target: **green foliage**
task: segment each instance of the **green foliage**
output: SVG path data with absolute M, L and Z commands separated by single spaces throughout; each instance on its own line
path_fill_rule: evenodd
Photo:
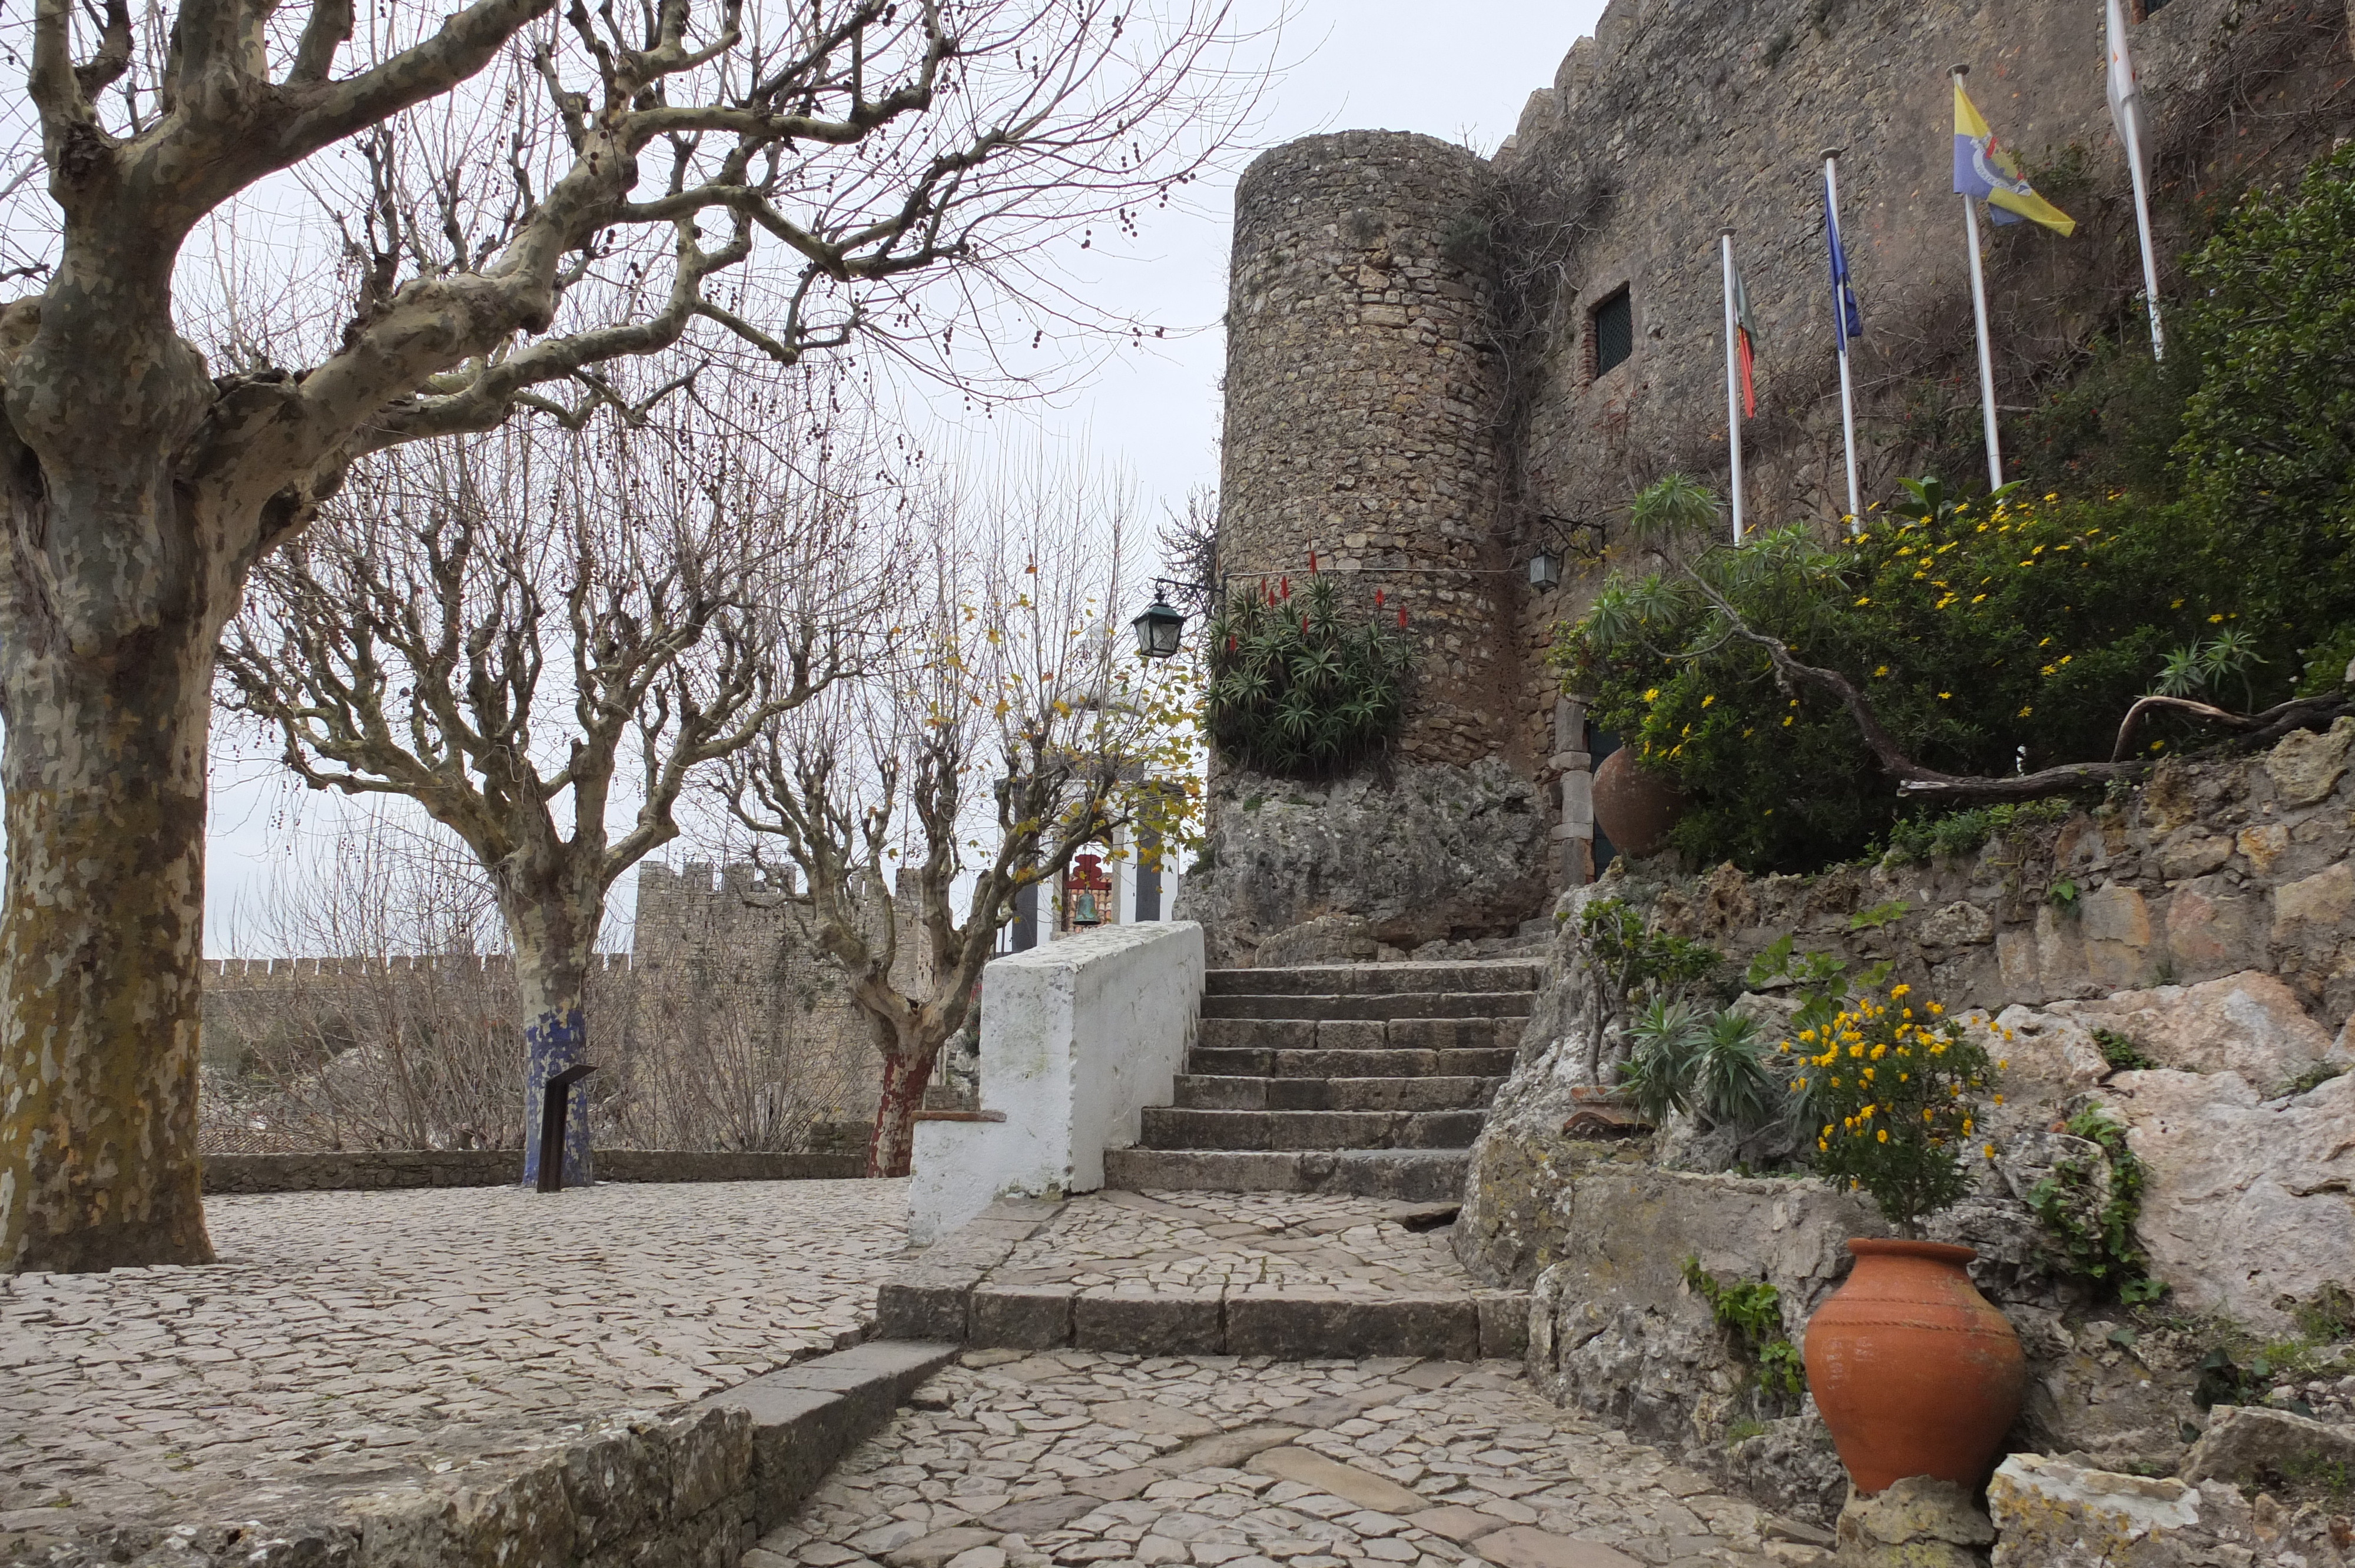
M 2073 1116 L 2065 1126 L 2071 1135 L 2098 1144 L 2102 1154 L 2063 1160 L 2029 1193 L 2028 1204 L 2055 1240 L 2068 1271 L 2128 1305 L 2156 1300 L 2167 1287 L 2148 1276 L 2148 1257 L 2139 1245 L 2134 1229 L 2147 1177 L 2144 1166 L 2127 1147 L 2125 1125 L 2098 1106 Z M 2105 1176 L 2096 1162 L 2106 1166 L 2106 1197 L 2096 1209 L 2090 1202 Z M 2105 1057 L 2119 1066 L 2106 1040 L 2102 1042 Z
M 1884 902 L 1851 915 L 1849 921 L 1849 929 L 1852 932 L 1879 929 L 1902 920 L 1913 908 L 1910 901 L 1901 898 Z
M 1785 1333 L 1778 1288 L 1764 1279 L 1724 1285 L 1701 1266 L 1697 1255 L 1688 1255 L 1680 1267 L 1685 1283 L 1709 1305 L 1715 1323 L 1731 1332 L 1757 1372 L 1761 1387 L 1768 1393 L 1797 1398 L 1806 1389 L 1804 1366 L 1799 1351 Z
M 2293 1096 L 2306 1093 L 2345 1074 L 2349 1069 L 2343 1063 L 2318 1063 L 2298 1075 L 2291 1084 L 2287 1092 Z
M 1688 1002 L 1654 1000 L 1631 1028 L 1632 1054 L 1620 1071 L 1639 1111 L 1656 1125 L 1676 1111 L 1690 1114 L 1708 1127 L 1759 1128 L 1778 1109 L 1753 1021 L 1732 1013 L 1705 1012 Z
M 2115 1031 L 2098 1028 L 2092 1031 L 2092 1036 L 2108 1066 L 2114 1070 L 2147 1070 L 2155 1068 L 2159 1065 L 2129 1038 Z
M 1968 1155 L 1995 1156 L 1977 1127 L 1981 1097 L 1993 1090 L 2000 1066 L 1987 1048 L 1989 1039 L 2009 1038 L 1997 1025 L 1966 1025 L 1945 1017 L 1941 1003 L 1913 1004 L 1910 985 L 1891 986 L 1885 1002 L 1868 993 L 1842 1009 L 1822 1028 L 1802 1028 L 1789 1045 L 1800 1054 L 1802 1075 L 1792 1080 L 1789 1091 L 1809 1107 L 1816 1128 L 1814 1164 L 1822 1174 L 1866 1191 L 1885 1217 L 1909 1237 L 1918 1236 L 1921 1218 L 1957 1201 L 1969 1188 L 1964 1161 Z
M 1303 592 L 1294 595 L 1289 578 L 1229 599 L 1209 623 L 1208 731 L 1222 757 L 1241 768 L 1281 776 L 1303 777 L 1338 771 L 1382 746 L 1400 726 L 1412 657 L 1409 641 L 1378 624 L 1345 625 L 1337 586 L 1330 577 L 1312 576 Z
M 1711 548 L 1692 566 L 1754 629 L 1783 638 L 1798 658 L 1839 671 L 1859 685 L 1897 745 L 1916 762 L 1956 773 L 2001 775 L 2063 761 L 2105 758 L 2120 716 L 2174 650 L 2211 631 L 2204 607 L 2215 585 L 2184 513 L 2122 501 L 1955 501 L 1940 484 L 1918 480 L 1907 503 L 1919 513 L 1828 547 L 1797 528 L 1759 530 L 1740 548 Z M 1670 842 L 1700 863 L 1730 859 L 1747 871 L 1806 870 L 1857 856 L 1885 836 L 1903 858 L 1916 834 L 1899 826 L 1898 797 L 1843 706 L 1817 694 L 1781 690 L 1763 650 L 1727 634 L 1721 616 L 1679 572 L 1613 577 L 1582 621 L 1561 629 L 1553 657 L 1567 680 L 1594 692 L 1597 721 L 1615 729 L 1646 768 L 1667 775 L 1693 802 Z M 2161 750 L 2201 731 L 2169 717 L 2148 731 Z M 2267 671 L 2283 669 L 2289 653 L 2267 644 Z
M 2355 587 L 2355 374 L 2350 374 L 2348 345 L 2355 340 L 2355 146 L 2343 147 L 2314 164 L 2293 191 L 2251 190 L 2229 222 L 2187 265 L 2188 297 L 2172 316 L 2173 344 L 2198 365 L 2199 385 L 2185 406 L 2183 433 L 2174 451 L 2186 492 L 2233 527 L 2235 553 L 2245 561 L 2250 590 L 2239 608 L 2252 622 L 2301 618 L 2308 632 L 2348 624 Z
M 1648 928 L 1642 913 L 1621 900 L 1608 898 L 1593 901 L 1580 913 L 1580 945 L 1585 957 L 1618 980 L 1623 994 L 1646 1001 L 1681 998 L 1724 962 L 1721 953 L 1703 943 Z
M 2050 885 L 2046 893 L 2047 901 L 2057 908 L 2068 911 L 2076 907 L 2081 892 L 2080 885 L 2072 878 L 2058 878 Z
M 2336 1282 L 2326 1282 L 2313 1297 L 2292 1303 L 2289 1308 L 2293 1319 L 2309 1340 L 2318 1343 L 2340 1342 L 2355 1338 L 2355 1295 Z
M 1925 812 L 1900 819 L 1890 828 L 1885 861 L 1897 865 L 1927 863 L 1938 857 L 1957 858 L 1976 853 L 1992 839 L 2002 837 L 2018 829 L 2063 821 L 2075 807 L 2063 798 L 2041 800 L 1959 809 L 1940 813 Z M 2068 898 L 2073 901 L 2075 891 L 2073 884 Z

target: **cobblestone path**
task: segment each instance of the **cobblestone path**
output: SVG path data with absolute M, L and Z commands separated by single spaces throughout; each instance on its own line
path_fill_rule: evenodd
M 1804 1568 L 1824 1559 L 1819 1533 L 1726 1496 L 1652 1449 L 1559 1411 L 1528 1388 L 1516 1363 L 1384 1361 L 1270 1363 L 1259 1358 L 1148 1358 L 1066 1350 L 1043 1353 L 977 1351 L 929 1383 L 884 1434 L 855 1451 L 792 1523 L 772 1533 L 745 1560 L 744 1568 L 1046 1568 L 1050 1564 L 1199 1564 L 1206 1568 L 1337 1568 L 1364 1562 L 1432 1568 L 1470 1560 L 1512 1568 L 1699 1568 L 1702 1564 Z
M 0 1540 L 11 1530 L 169 1516 L 214 1500 L 235 1517 L 304 1489 L 376 1489 L 444 1470 L 465 1459 L 546 1441 L 559 1425 L 623 1410 L 656 1410 L 851 1341 L 873 1312 L 875 1285 L 905 1249 L 904 1181 L 771 1181 L 703 1184 L 611 1184 L 551 1196 L 508 1189 L 308 1193 L 208 1199 L 207 1216 L 221 1263 L 211 1267 L 0 1277 Z

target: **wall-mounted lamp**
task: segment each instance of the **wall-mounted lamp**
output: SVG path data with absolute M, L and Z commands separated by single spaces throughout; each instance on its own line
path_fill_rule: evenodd
M 1132 621 L 1140 655 L 1148 659 L 1165 659 L 1174 656 L 1179 650 L 1186 618 L 1156 594 L 1155 601 Z
M 1538 546 L 1528 565 L 1528 581 L 1534 591 L 1549 592 L 1561 588 L 1569 558 L 1573 556 L 1584 564 L 1601 560 L 1604 550 L 1604 530 L 1600 521 L 1589 519 L 1569 519 L 1549 514 L 1537 515 Z

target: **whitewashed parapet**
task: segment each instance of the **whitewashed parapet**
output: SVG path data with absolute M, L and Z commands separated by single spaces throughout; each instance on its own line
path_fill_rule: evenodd
M 1167 1104 L 1196 1030 L 1206 969 L 1202 928 L 1193 922 L 1156 922 L 1108 927 L 992 961 L 984 970 L 978 1102 L 983 1119 L 920 1119 L 914 1133 L 911 1239 L 922 1246 L 1006 1197 L 1059 1197 L 1103 1186 L 1104 1149 L 1134 1146 L 1144 1106 Z

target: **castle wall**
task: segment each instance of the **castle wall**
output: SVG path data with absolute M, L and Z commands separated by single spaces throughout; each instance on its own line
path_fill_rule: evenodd
M 1549 593 L 1527 587 L 1525 563 L 1593 524 L 1614 545 L 1634 493 L 1673 469 L 1724 487 L 1727 438 L 1719 232 L 1732 227 L 1759 333 L 1758 416 L 1745 423 L 1746 502 L 1754 524 L 1836 519 L 1846 504 L 1823 220 L 1822 151 L 1840 146 L 1843 228 L 1867 329 L 1854 355 L 1864 497 L 1883 499 L 1919 457 L 1923 397 L 1956 428 L 1977 426 L 1964 217 L 1951 186 L 1951 64 L 1969 63 L 1973 100 L 2081 228 L 2067 239 L 2030 225 L 1984 227 L 2001 403 L 2017 410 L 2075 365 L 2096 331 L 2136 332 L 2141 275 L 2126 169 L 2105 107 L 2104 6 L 2095 0 L 1614 0 L 1491 161 L 1428 137 L 1377 131 L 1308 137 L 1262 155 L 1239 183 L 1230 304 L 1220 564 L 1231 590 L 1318 563 L 1408 608 L 1423 653 L 1421 684 L 1393 761 L 1457 769 L 1492 758 L 1542 792 L 1553 853 L 1515 843 L 1513 860 L 1547 859 L 1559 886 L 1591 874 L 1588 726 L 1544 660 L 1558 626 L 1591 603 L 1605 567 L 1590 562 Z M 2344 84 L 2354 18 L 2347 0 L 2135 0 L 2132 45 L 2144 82 L 2164 288 L 2199 227 L 2251 184 L 2291 172 L 2355 125 Z M 1250 811 L 1279 790 L 1213 767 L 1209 807 L 1219 860 L 1192 910 L 1217 926 L 1290 853 Z M 1397 888 L 1357 886 L 1351 867 L 1380 846 L 1359 842 L 1307 865 L 1300 895 L 1262 902 L 1260 926 L 1368 913 Z M 1633 355 L 1598 375 L 1593 311 L 1624 288 L 1633 321 Z
M 1753 524 L 1837 516 L 1846 510 L 1822 200 L 1822 150 L 1841 146 L 1842 224 L 1867 329 L 1855 352 L 1864 499 L 1885 499 L 1908 457 L 1903 397 L 1935 375 L 1977 422 L 1966 255 L 1960 200 L 1951 191 L 1950 65 L 1970 63 L 1969 91 L 1996 131 L 2082 227 L 2066 239 L 2032 225 L 1983 226 L 2002 403 L 2027 404 L 2036 364 L 2066 363 L 2106 313 L 2134 331 L 2140 275 L 2126 166 L 2105 107 L 2103 5 L 2030 0 L 1901 5 L 1883 0 L 1613 0 L 1592 37 L 1578 41 L 1496 160 L 1509 211 L 1543 220 L 1514 239 L 1542 242 L 1544 220 L 1571 226 L 1557 257 L 1502 256 L 1506 274 L 1559 262 L 1517 399 L 1505 534 L 1526 559 L 1540 513 L 1616 524 L 1636 489 L 1675 467 L 1725 484 L 1726 403 L 1719 232 L 1731 227 L 1759 334 L 1758 418 L 1746 422 L 1747 501 Z M 2347 73 L 2346 0 L 2169 0 L 2131 28 L 2152 136 L 2163 287 L 2196 201 L 2299 165 L 2355 118 L 2327 98 Z M 1593 572 L 1518 603 L 1521 725 L 1532 753 L 1550 750 L 1554 684 L 1541 660 L 1557 621 L 1582 613 L 1601 577 Z M 1593 308 L 1625 287 L 1636 323 L 1633 357 L 1604 376 L 1593 375 Z

